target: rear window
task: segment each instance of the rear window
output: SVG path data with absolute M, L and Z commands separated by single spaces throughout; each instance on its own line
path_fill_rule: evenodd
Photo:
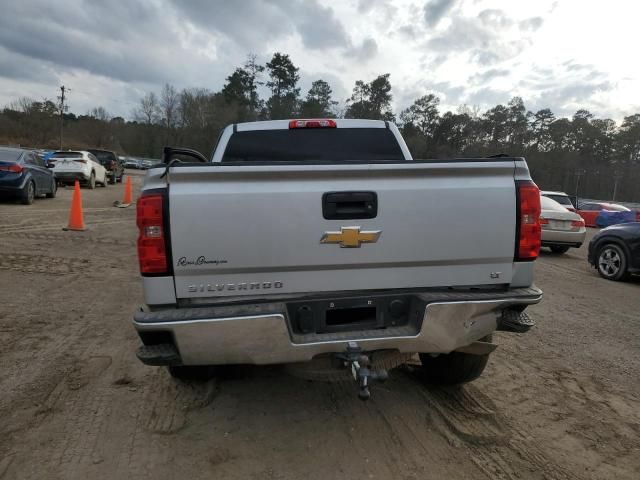
M 586 203 L 588 204 L 583 204 L 580 206 L 580 210 L 589 211 L 598 211 L 602 210 L 602 206 L 598 204 L 594 204 Z
M 51 158 L 82 158 L 82 154 L 83 153 L 79 152 L 67 151 L 69 152 L 55 152 L 52 156 Z
M 568 211 L 565 207 L 558 202 L 548 196 L 541 196 L 541 206 L 542 210 L 563 211 Z
M 3 162 L 17 162 L 21 155 L 22 155 L 22 151 L 18 150 L 0 150 L 0 161 Z
M 101 164 L 102 164 L 109 161 L 116 161 L 116 156 L 111 152 L 92 150 L 87 150 L 91 153 L 99 160 Z
M 628 208 L 621 205 L 609 204 L 603 204 L 604 209 L 608 210 L 609 211 L 631 211 Z
M 289 129 L 237 132 L 232 135 L 226 148 L 222 162 L 284 162 L 325 161 L 329 162 L 350 161 L 402 161 L 404 157 L 398 143 L 390 130 L 383 128 L 313 128 L 309 129 Z
M 560 195 L 545 194 L 544 196 L 551 199 L 564 206 L 573 207 L 573 205 L 569 197 L 568 196 Z

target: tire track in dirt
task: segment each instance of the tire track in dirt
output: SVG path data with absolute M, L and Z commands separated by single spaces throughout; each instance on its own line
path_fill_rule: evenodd
M 12 270 L 27 273 L 32 273 L 58 275 L 62 275 L 85 272 L 95 268 L 89 260 L 74 259 L 63 257 L 56 257 L 41 255 L 17 254 L 7 253 L 0 256 L 0 269 L 7 270 Z
M 28 233 L 41 231 L 62 230 L 64 222 L 53 224 L 43 224 L 20 227 L 10 227 L 4 228 L 0 227 L 0 235 L 4 235 L 14 233 Z M 88 228 L 109 225 L 113 225 L 127 223 L 132 223 L 132 218 L 118 218 L 116 219 L 94 220 L 85 219 Z
M 79 236 L 71 236 L 67 233 L 62 232 L 58 233 L 40 233 L 18 232 L 12 232 L 4 235 L 31 240 L 38 240 L 51 242 L 78 243 L 88 242 L 97 244 L 121 246 L 131 247 L 135 247 L 136 243 L 135 241 L 122 240 L 110 238 L 90 236 L 83 235 Z
M 514 439 L 524 445 L 543 434 L 551 441 L 547 446 L 559 458 L 573 467 L 582 464 L 591 472 L 592 478 L 635 478 L 624 465 L 637 465 L 638 438 L 640 438 L 640 398 L 634 394 L 604 383 L 592 375 L 566 366 L 550 368 L 551 358 L 528 358 L 525 362 L 511 345 L 504 345 L 500 353 L 509 359 L 501 363 L 501 369 L 486 381 L 494 387 L 487 390 L 492 393 L 499 388 L 499 397 L 509 399 L 509 410 L 519 426 L 519 436 Z M 523 383 L 517 384 L 508 382 L 512 378 L 523 378 Z M 541 424 L 545 426 L 542 433 Z
M 0 213 L 0 218 L 7 217 L 9 218 L 13 217 L 44 216 L 49 216 L 53 213 L 68 213 L 70 208 L 60 209 L 53 209 L 35 210 L 31 210 L 26 208 L 17 212 L 4 212 Z M 115 212 L 114 207 L 86 207 L 82 209 L 85 213 L 102 212 Z
M 110 264 L 104 260 L 82 259 L 78 259 L 63 257 L 57 257 L 42 255 L 34 255 L 5 253 L 0 258 L 0 270 L 9 270 L 32 274 L 65 275 L 85 273 L 104 268 L 119 268 L 118 264 Z
M 217 388 L 215 380 L 204 382 L 173 381 L 163 369 L 156 369 L 150 388 L 146 390 L 144 400 L 141 404 L 144 408 L 139 417 L 146 430 L 155 433 L 167 434 L 174 433 L 182 429 L 186 424 L 189 411 L 207 406 L 211 403 L 216 393 Z
M 522 478 L 524 472 L 541 474 L 544 479 L 562 480 L 576 480 L 580 478 L 553 462 L 531 438 L 508 421 L 506 417 L 497 412 L 497 408 L 493 402 L 478 389 L 471 385 L 461 387 L 431 388 L 416 385 L 429 408 L 437 414 L 442 421 L 435 424 L 447 429 L 441 432 L 445 438 L 458 440 L 460 445 L 469 450 L 473 462 L 489 479 L 516 480 Z M 419 372 L 408 370 L 404 374 L 419 379 Z

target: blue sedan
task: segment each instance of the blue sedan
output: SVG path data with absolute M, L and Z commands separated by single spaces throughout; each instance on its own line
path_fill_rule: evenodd
M 52 170 L 47 167 L 42 159 L 34 151 L 18 148 L 0 147 L 0 195 L 7 197 L 19 198 L 23 204 L 31 205 L 36 196 L 45 195 L 49 198 L 56 197 L 57 184 Z

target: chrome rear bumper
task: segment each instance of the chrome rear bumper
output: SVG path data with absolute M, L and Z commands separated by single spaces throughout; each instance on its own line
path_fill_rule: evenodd
M 393 349 L 409 353 L 421 352 L 447 353 L 470 344 L 496 330 L 503 310 L 539 303 L 543 293 L 535 287 L 498 292 L 428 292 L 415 294 L 426 303 L 420 324 L 380 330 L 314 334 L 294 334 L 291 330 L 284 303 L 178 309 L 170 309 L 152 312 L 137 312 L 134 318 L 134 326 L 144 340 L 147 332 L 168 332 L 178 352 L 181 365 L 259 364 L 293 363 L 307 361 L 320 354 L 345 351 L 348 341 L 356 341 L 363 350 Z

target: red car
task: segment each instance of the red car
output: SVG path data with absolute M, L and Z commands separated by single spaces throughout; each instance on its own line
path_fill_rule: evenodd
M 596 219 L 602 210 L 615 211 L 631 211 L 628 208 L 621 205 L 603 202 L 595 202 L 591 203 L 583 203 L 579 205 L 577 212 L 584 220 L 587 227 L 596 227 Z

